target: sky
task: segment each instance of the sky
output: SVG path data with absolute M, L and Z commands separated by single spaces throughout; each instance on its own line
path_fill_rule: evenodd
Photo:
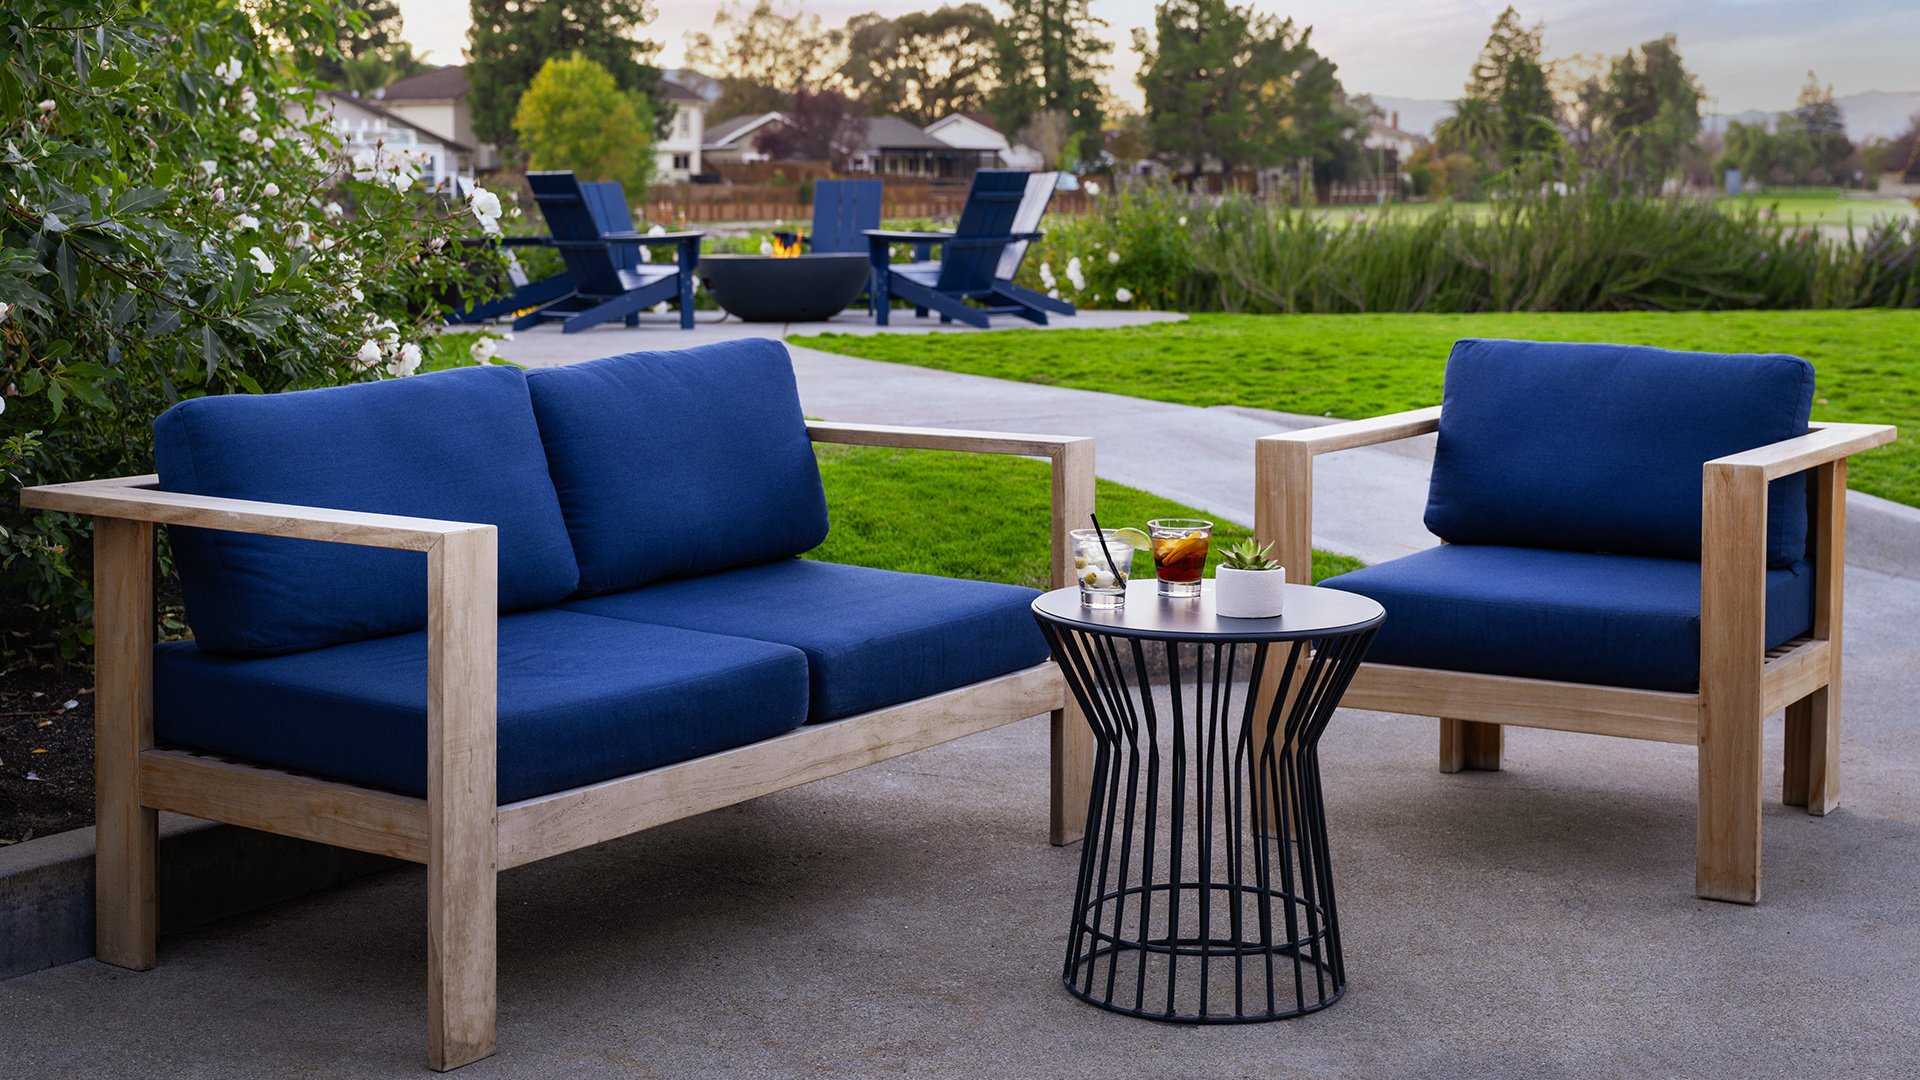
M 1617 53 L 1668 32 L 1677 33 L 1682 56 L 1704 85 L 1712 112 L 1791 109 L 1810 68 L 1840 96 L 1872 90 L 1920 91 L 1920 0 L 1694 0 L 1660 3 L 1643 0 L 1538 0 L 1517 5 L 1525 21 L 1544 23 L 1547 57 Z M 1315 46 L 1338 65 L 1343 85 L 1352 93 L 1447 99 L 1459 97 L 1469 68 L 1506 0 L 1252 0 L 1254 7 L 1312 27 Z M 407 37 L 437 63 L 459 63 L 469 21 L 467 0 L 400 0 Z M 1132 29 L 1151 26 L 1155 0 L 1092 0 L 1092 12 L 1109 23 L 1107 34 L 1115 42 L 1110 90 L 1137 107 Z M 657 0 L 659 15 L 646 34 L 664 45 L 658 61 L 669 68 L 681 61 L 687 33 L 709 29 L 720 0 Z M 941 0 L 808 0 L 803 6 L 833 26 L 866 11 L 894 14 L 938 6 Z

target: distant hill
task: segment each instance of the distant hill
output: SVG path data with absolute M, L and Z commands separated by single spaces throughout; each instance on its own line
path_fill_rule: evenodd
M 1891 138 L 1903 133 L 1915 115 L 1920 113 L 1920 91 L 1906 92 L 1869 91 L 1835 98 L 1845 118 L 1849 138 L 1859 141 L 1877 138 Z M 1374 94 L 1373 101 L 1388 114 L 1399 111 L 1401 129 L 1430 136 L 1435 126 L 1454 112 L 1453 104 L 1450 100 L 1409 98 Z M 1703 117 L 1703 125 L 1708 130 L 1724 131 L 1729 121 L 1770 124 L 1777 114 L 1760 109 L 1730 114 L 1713 114 Z

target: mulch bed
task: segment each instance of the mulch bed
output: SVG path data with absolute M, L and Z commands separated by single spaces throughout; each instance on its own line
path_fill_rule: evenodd
M 48 671 L 23 664 L 16 670 L 0 671 L 0 846 L 92 824 L 93 820 L 93 678 L 82 665 L 71 665 L 63 671 Z

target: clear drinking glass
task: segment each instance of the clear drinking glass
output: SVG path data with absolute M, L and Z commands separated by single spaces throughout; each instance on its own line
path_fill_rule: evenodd
M 1209 548 L 1212 522 L 1194 519 L 1155 519 L 1147 523 L 1160 595 L 1168 597 L 1194 597 L 1200 594 L 1201 582 Z
M 1130 544 L 1118 538 L 1114 530 L 1106 530 L 1104 549 L 1100 531 L 1091 528 L 1074 530 L 1070 533 L 1075 576 L 1079 585 L 1082 605 L 1093 608 L 1114 608 L 1124 606 L 1126 584 L 1130 577 L 1135 548 Z M 1112 562 L 1107 561 L 1110 552 Z

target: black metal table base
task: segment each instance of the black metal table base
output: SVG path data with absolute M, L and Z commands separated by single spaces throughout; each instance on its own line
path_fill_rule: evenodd
M 1068 990 L 1088 1003 L 1126 1015 L 1180 1023 L 1244 1023 L 1290 1018 L 1327 1007 L 1344 993 L 1345 977 L 1317 751 L 1318 741 L 1373 637 L 1374 629 L 1293 641 L 1162 641 L 1115 637 L 1043 620 L 1041 626 L 1096 734 L 1095 772 L 1062 979 Z M 1261 710 L 1255 690 L 1271 672 L 1281 686 L 1270 707 Z M 1146 676 L 1165 670 L 1164 690 Z

